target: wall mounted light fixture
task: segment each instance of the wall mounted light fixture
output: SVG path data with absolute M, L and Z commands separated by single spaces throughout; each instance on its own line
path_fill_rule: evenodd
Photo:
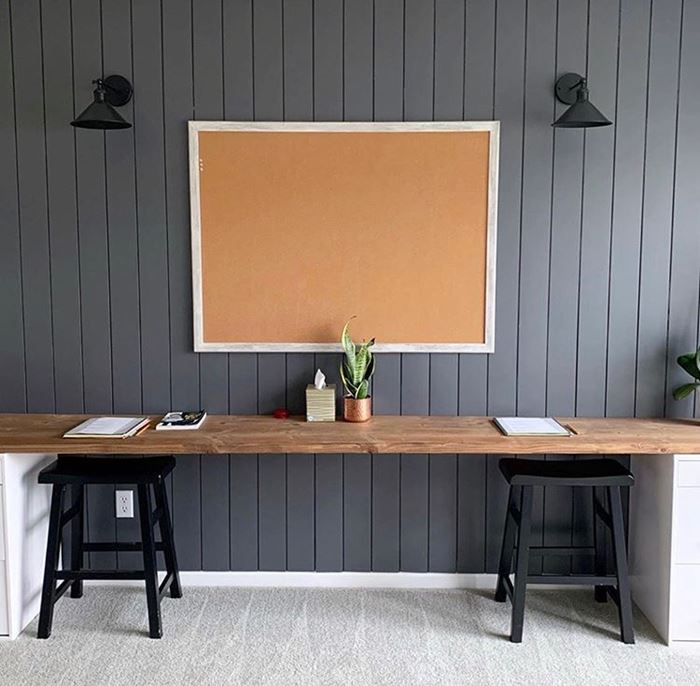
M 71 123 L 73 127 L 105 130 L 110 129 L 122 129 L 129 128 L 133 126 L 123 118 L 114 108 L 123 106 L 129 102 L 132 96 L 133 90 L 131 83 L 121 75 L 112 75 L 103 79 L 99 78 L 93 81 L 96 86 L 94 93 L 94 101 Z
M 584 128 L 606 126 L 613 124 L 588 100 L 587 78 L 575 73 L 566 73 L 559 78 L 555 85 L 555 95 L 559 101 L 570 106 L 551 126 L 559 128 Z

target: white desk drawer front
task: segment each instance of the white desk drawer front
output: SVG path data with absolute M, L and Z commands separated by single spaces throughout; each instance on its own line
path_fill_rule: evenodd
M 7 595 L 6 572 L 4 563 L 0 563 L 0 636 L 5 636 L 9 635 L 9 617 L 7 601 Z
M 678 641 L 700 641 L 700 595 L 700 565 L 686 564 L 675 564 L 672 569 L 670 621 L 670 639 Z
M 679 487 L 700 487 L 700 460 L 690 460 L 678 459 L 678 475 L 677 482 Z
M 5 560 L 5 520 L 4 495 L 4 491 L 2 486 L 0 486 L 0 565 L 4 567 L 3 561 Z
M 686 564 L 691 563 L 700 564 L 700 527 L 698 523 L 700 519 L 700 488 L 679 488 L 675 490 L 673 546 L 673 562 Z

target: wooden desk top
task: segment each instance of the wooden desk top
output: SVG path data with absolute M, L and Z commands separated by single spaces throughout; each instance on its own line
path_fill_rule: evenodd
M 0 453 L 157 454 L 254 453 L 400 453 L 581 454 L 684 453 L 700 454 L 700 420 L 667 419 L 560 418 L 561 422 L 574 428 L 578 435 L 567 437 L 506 437 L 485 417 L 399 416 L 378 416 L 363 424 L 353 424 L 340 421 L 333 423 L 309 423 L 298 417 L 282 420 L 266 416 L 209 416 L 201 429 L 193 431 L 157 431 L 150 429 L 136 437 L 125 439 L 62 439 L 62 433 L 89 417 L 85 415 L 0 414 Z

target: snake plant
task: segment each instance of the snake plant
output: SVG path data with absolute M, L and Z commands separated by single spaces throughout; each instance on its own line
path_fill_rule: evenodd
M 695 379 L 695 381 L 681 385 L 673 391 L 673 396 L 676 400 L 680 400 L 688 396 L 694 391 L 700 388 L 700 348 L 695 352 L 688 353 L 678 357 L 677 362 L 687 373 Z
M 371 349 L 375 342 L 374 337 L 368 342 L 364 341 L 360 344 L 355 344 L 350 337 L 349 324 L 354 317 L 345 324 L 341 337 L 341 342 L 344 352 L 344 359 L 340 366 L 340 373 L 342 381 L 348 396 L 358 399 L 363 399 L 369 397 L 370 385 L 370 380 L 374 372 L 374 358 Z

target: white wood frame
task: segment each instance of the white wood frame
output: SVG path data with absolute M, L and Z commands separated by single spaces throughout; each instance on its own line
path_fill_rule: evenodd
M 495 344 L 495 298 L 499 144 L 500 121 L 442 122 L 351 122 L 237 122 L 189 121 L 189 159 L 193 306 L 194 346 L 195 352 L 340 352 L 340 343 L 213 343 L 204 341 L 203 320 L 201 248 L 199 133 L 203 131 L 352 132 L 362 132 L 481 131 L 490 132 L 488 196 L 485 343 L 427 343 L 395 344 L 377 343 L 373 350 L 377 352 L 418 352 L 493 353 Z

